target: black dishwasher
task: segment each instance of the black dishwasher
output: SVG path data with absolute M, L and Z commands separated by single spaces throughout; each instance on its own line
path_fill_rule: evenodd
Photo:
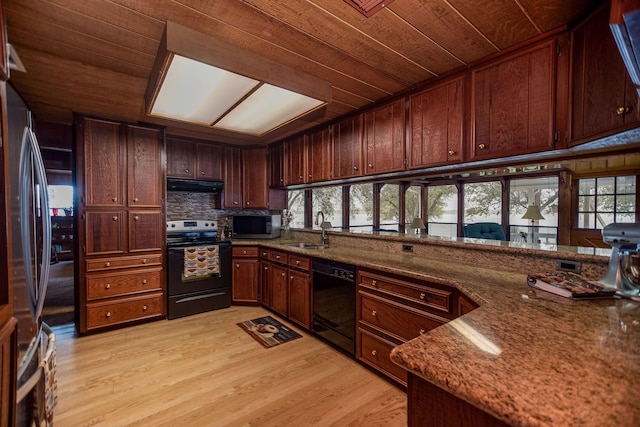
M 356 266 L 329 260 L 313 258 L 313 331 L 322 338 L 351 354 L 355 355 L 356 279 Z

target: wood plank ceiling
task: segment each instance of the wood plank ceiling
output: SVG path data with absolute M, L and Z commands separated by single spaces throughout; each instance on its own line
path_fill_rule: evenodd
M 39 120 L 57 123 L 72 123 L 72 112 L 97 114 L 127 121 L 141 121 L 166 125 L 168 133 L 234 144 L 265 144 L 335 119 L 417 87 L 450 71 L 466 67 L 480 59 L 560 26 L 572 23 L 594 8 L 601 0 L 397 0 L 368 18 L 341 0 L 26 0 L 3 0 L 8 38 L 27 69 L 27 73 L 12 71 L 10 82 L 23 97 Z M 148 117 L 144 112 L 144 92 L 167 19 L 218 39 L 329 81 L 332 87 L 332 102 L 319 114 L 300 120 L 260 138 Z

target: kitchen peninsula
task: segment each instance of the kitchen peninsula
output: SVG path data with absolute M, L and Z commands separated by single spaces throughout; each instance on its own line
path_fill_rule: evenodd
M 631 426 L 640 424 L 640 404 L 632 398 L 640 377 L 640 303 L 621 299 L 573 301 L 530 288 L 526 283 L 526 274 L 534 269 L 551 268 L 557 258 L 582 262 L 583 274 L 596 279 L 603 275 L 608 262 L 607 250 L 564 248 L 545 250 L 541 247 L 503 242 L 490 246 L 463 239 L 414 238 L 380 234 L 363 236 L 349 233 L 330 233 L 330 247 L 309 250 L 287 246 L 293 241 L 317 242 L 318 232 L 295 230 L 290 240 L 250 241 L 234 241 L 234 245 L 254 245 L 355 264 L 359 268 L 365 268 L 418 280 L 426 280 L 454 287 L 478 304 L 478 308 L 397 347 L 391 353 L 391 360 L 409 371 L 408 402 L 409 425 L 442 424 L 448 416 L 449 425 L 469 425 L 469 419 L 478 423 L 483 415 L 488 425 L 549 426 Z M 414 253 L 402 253 L 401 245 L 412 245 Z M 429 413 L 431 405 L 440 405 L 439 410 Z M 424 415 L 439 417 L 425 420 Z

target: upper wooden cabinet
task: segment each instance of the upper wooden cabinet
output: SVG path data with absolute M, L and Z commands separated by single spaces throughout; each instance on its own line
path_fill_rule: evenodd
M 158 129 L 129 125 L 127 129 L 127 171 L 128 180 L 127 203 L 129 207 L 162 207 L 164 177 L 161 165 L 162 152 L 161 131 Z
M 196 142 L 191 140 L 173 137 L 167 137 L 166 151 L 167 155 L 167 177 L 179 178 L 207 180 L 222 180 L 223 176 L 222 159 L 222 147 L 213 144 Z
M 269 208 L 268 197 L 267 174 L 267 148 L 243 149 L 242 160 L 242 191 L 243 207 L 256 209 L 261 208 Z
M 460 76 L 454 79 L 434 86 L 410 96 L 409 118 L 410 132 L 410 137 L 408 153 L 408 169 L 414 169 L 443 164 L 458 163 L 463 160 L 464 132 L 464 77 Z
M 303 135 L 289 140 L 285 141 L 285 156 L 287 164 L 285 171 L 285 185 L 301 184 L 306 183 L 306 158 L 307 154 L 306 147 L 306 136 Z
M 363 116 L 359 114 L 358 116 L 344 120 L 334 125 L 332 129 L 333 135 L 333 160 L 332 179 L 339 179 L 362 176 L 362 162 Z
M 329 180 L 331 177 L 331 134 L 329 128 L 325 128 L 309 135 L 307 143 L 307 157 L 308 161 L 307 174 L 307 182 L 315 182 Z
M 126 146 L 123 142 L 121 123 L 105 120 L 86 118 L 83 122 L 84 157 L 83 162 L 85 169 L 83 174 L 84 180 L 84 187 L 79 190 L 84 190 L 84 204 L 88 207 L 123 207 L 125 203 L 124 195 L 126 175 L 122 173 L 124 171 Z
M 240 148 L 232 147 L 224 147 L 224 180 L 223 203 L 223 208 L 242 208 L 242 151 Z
M 284 143 L 282 142 L 269 145 L 269 163 L 270 181 L 269 183 L 270 187 L 280 187 L 284 186 L 285 180 L 285 164 Z
M 472 100 L 471 111 L 472 139 L 471 160 L 487 159 L 546 150 L 554 148 L 555 120 L 556 39 L 542 42 L 471 71 L 471 90 Z
M 608 6 L 601 8 L 571 33 L 572 55 L 571 118 L 571 144 L 575 144 L 637 126 L 640 121 L 638 95 L 618 51 L 609 26 Z
M 379 107 L 364 114 L 364 119 L 365 163 L 365 175 L 404 170 L 405 166 L 405 100 L 401 98 L 389 104 Z

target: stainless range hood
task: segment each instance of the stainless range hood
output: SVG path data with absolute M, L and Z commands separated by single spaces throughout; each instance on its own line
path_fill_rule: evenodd
M 167 191 L 170 192 L 174 191 L 187 192 L 210 193 L 219 194 L 223 189 L 224 183 L 221 181 L 206 181 L 187 179 L 167 178 Z

